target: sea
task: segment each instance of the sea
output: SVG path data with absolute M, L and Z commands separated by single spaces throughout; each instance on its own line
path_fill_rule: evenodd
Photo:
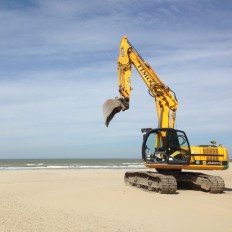
M 145 169 L 144 165 L 142 160 L 138 159 L 0 159 L 0 170 L 30 170 L 63 169 L 74 169 L 72 170 L 79 169 Z
M 92 169 L 145 169 L 144 162 L 140 159 L 0 159 L 0 170 L 30 170 L 63 169 L 71 169 L 75 170 Z M 232 158 L 228 161 L 232 162 Z

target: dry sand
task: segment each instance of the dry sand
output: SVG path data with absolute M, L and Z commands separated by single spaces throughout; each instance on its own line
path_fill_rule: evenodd
M 232 169 L 225 171 L 214 171 L 209 173 L 222 176 L 226 183 L 226 189 L 224 194 L 211 194 L 199 191 L 187 190 L 178 190 L 178 193 L 174 195 L 164 195 L 157 193 L 150 193 L 128 186 L 124 185 L 123 177 L 125 170 L 41 170 L 19 171 L 0 171 L 0 231 L 22 232 L 51 232 L 76 231 L 84 232 L 89 231 L 100 232 L 104 231 L 111 232 L 139 232 L 186 231 L 190 232 L 194 231 L 227 232 L 232 232 Z

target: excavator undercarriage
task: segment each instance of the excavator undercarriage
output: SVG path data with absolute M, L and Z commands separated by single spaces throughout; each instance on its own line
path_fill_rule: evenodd
M 204 174 L 200 173 L 188 172 L 175 172 L 177 171 L 172 172 L 168 171 L 167 174 L 162 174 L 157 172 L 143 171 L 136 171 L 134 172 L 126 172 L 124 178 L 125 184 L 133 186 L 149 191 L 154 192 L 158 192 L 162 194 L 175 194 L 178 189 L 187 189 L 200 190 L 212 193 L 223 193 L 225 186 L 224 181 L 221 177 Z
M 176 180 L 173 176 L 169 175 L 165 175 L 157 173 L 151 172 L 147 172 L 143 171 L 145 172 L 126 172 L 124 178 L 125 184 L 127 185 L 136 186 L 136 187 L 144 189 L 148 191 L 154 191 L 159 192 L 163 194 L 172 194 L 176 193 L 177 188 L 177 184 Z

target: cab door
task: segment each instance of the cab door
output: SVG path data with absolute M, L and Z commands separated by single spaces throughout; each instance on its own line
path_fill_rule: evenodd
M 142 149 L 142 156 L 144 161 L 149 163 L 170 164 L 188 164 L 190 159 L 190 148 L 187 137 L 183 131 L 181 131 L 169 128 L 164 128 L 160 129 L 154 129 L 149 131 L 145 134 Z
M 190 153 L 191 155 L 190 146 L 187 137 L 185 133 L 185 132 L 173 129 L 168 129 L 167 132 L 167 149 L 168 163 L 171 164 L 189 164 L 190 160 Z

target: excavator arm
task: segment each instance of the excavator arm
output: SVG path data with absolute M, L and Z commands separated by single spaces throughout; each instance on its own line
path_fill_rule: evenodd
M 104 103 L 103 108 L 103 112 L 105 120 L 105 125 L 108 126 L 110 122 L 116 113 L 129 109 L 130 96 L 132 88 L 131 87 L 131 74 L 132 66 L 134 66 L 147 86 L 149 91 L 150 95 L 154 97 L 155 99 L 159 125 L 157 126 L 160 128 L 174 128 L 175 120 L 175 113 L 178 107 L 178 102 L 176 98 L 175 93 L 167 86 L 162 82 L 158 76 L 151 67 L 140 55 L 128 40 L 126 36 L 124 36 L 121 41 L 120 48 L 120 53 L 117 64 L 118 64 L 118 84 L 120 96 L 115 99 L 109 99 Z

